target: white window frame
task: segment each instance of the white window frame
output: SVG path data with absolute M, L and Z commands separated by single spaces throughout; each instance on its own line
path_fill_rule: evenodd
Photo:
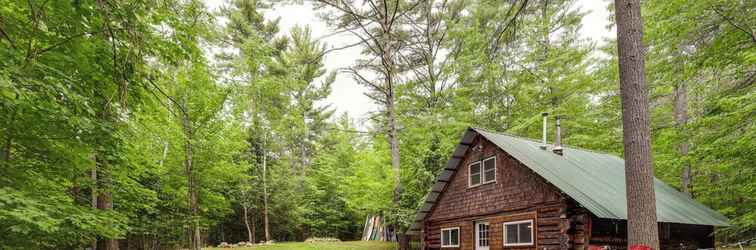
M 484 171 L 483 166 L 481 161 L 475 161 L 477 162 L 470 163 L 468 166 L 468 187 L 475 187 L 479 186 L 483 184 L 483 174 L 484 176 L 483 169 Z M 476 184 L 472 184 L 472 174 L 471 169 L 474 164 L 479 164 L 480 166 L 480 173 L 479 171 L 480 178 L 480 182 Z
M 468 186 L 469 188 L 476 187 L 482 185 L 491 183 L 495 183 L 497 180 L 496 176 L 497 174 L 497 170 L 496 155 L 468 164 Z M 486 181 L 486 174 L 485 167 L 484 163 L 492 158 L 494 163 L 493 179 L 489 181 Z M 471 169 L 473 165 L 478 164 L 479 164 L 480 166 L 480 183 L 476 184 L 473 184 L 472 181 Z
M 535 227 L 534 220 L 532 219 L 527 219 L 529 220 L 524 220 L 514 221 L 504 222 L 502 227 L 503 231 L 503 246 L 507 247 L 512 246 L 530 246 L 534 245 L 535 241 L 535 237 L 534 233 L 536 229 Z M 509 225 L 518 224 L 516 225 L 523 224 L 524 223 L 530 223 L 531 235 L 531 242 L 527 243 L 507 243 L 507 235 L 506 226 Z M 519 231 L 518 234 L 519 236 Z
M 481 161 L 481 182 L 482 184 L 495 183 L 497 179 L 496 178 L 497 172 L 496 168 L 497 169 L 496 157 L 495 155 Z M 485 179 L 485 162 L 492 159 L 494 163 L 493 180 L 489 181 L 485 181 L 486 177 Z
M 474 232 L 475 236 L 474 238 L 475 242 L 474 245 L 476 249 L 480 247 L 489 247 L 490 249 L 491 237 L 490 233 L 491 233 L 490 223 L 486 221 L 478 221 L 474 223 Z M 479 225 L 486 225 L 488 228 L 486 232 L 487 237 L 486 241 L 488 242 L 488 246 L 480 246 L 480 238 Z
M 460 234 L 461 232 L 459 227 L 451 227 L 447 228 L 442 228 L 441 231 L 441 239 L 440 237 L 441 243 L 441 247 L 444 248 L 448 248 L 459 247 L 460 245 Z M 444 231 L 450 231 L 453 230 L 457 230 L 457 244 L 455 245 L 444 245 L 443 240 L 444 235 Z M 450 234 L 449 232 L 449 237 L 451 237 L 451 232 Z M 451 242 L 451 238 L 449 240 L 450 244 Z

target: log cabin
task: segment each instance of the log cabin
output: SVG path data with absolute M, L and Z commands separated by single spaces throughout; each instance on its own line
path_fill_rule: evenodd
M 544 137 L 542 142 L 473 128 L 467 130 L 427 196 L 424 204 L 417 212 L 414 223 L 408 232 L 419 238 L 421 249 L 453 249 L 476 250 L 522 249 L 626 249 L 627 239 L 626 223 L 627 213 L 624 161 L 621 157 L 560 145 L 558 134 L 553 145 L 546 145 L 546 126 L 544 117 Z M 728 226 L 727 218 L 659 180 L 654 180 L 661 249 L 714 249 L 714 227 Z

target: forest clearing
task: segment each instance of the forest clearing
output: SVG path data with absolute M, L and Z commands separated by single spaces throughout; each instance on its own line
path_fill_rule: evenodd
M 593 249 L 725 249 L 756 244 L 756 0 L 105 0 L 0 0 L 0 250 L 88 249 L 103 250 L 219 249 L 223 245 L 249 241 L 250 249 Z

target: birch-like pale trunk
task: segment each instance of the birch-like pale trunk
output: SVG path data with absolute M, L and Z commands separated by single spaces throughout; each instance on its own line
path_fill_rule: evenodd
M 675 125 L 678 131 L 682 132 L 685 131 L 689 119 L 688 110 L 688 100 L 687 87 L 684 82 L 678 82 L 675 87 L 674 92 L 674 115 Z M 686 159 L 683 163 L 681 174 L 681 188 L 682 192 L 692 197 L 692 171 L 690 163 Z M 680 155 L 684 160 L 687 156 L 690 148 L 690 143 L 687 137 L 682 137 L 678 147 Z
M 268 214 L 268 202 L 267 179 L 267 156 L 265 138 L 263 140 L 263 154 L 262 158 L 263 176 L 263 225 L 265 241 L 267 242 L 270 241 L 269 227 Z
M 253 243 L 254 243 L 252 230 L 251 229 L 248 216 L 248 207 L 246 204 L 242 204 L 243 212 L 243 219 L 247 230 L 248 236 L 248 242 Z
M 91 206 L 93 209 L 97 209 L 98 200 L 97 189 L 97 184 L 98 180 L 97 173 L 97 160 L 96 153 L 92 153 L 91 157 L 93 162 L 94 163 L 90 172 L 90 177 L 92 182 L 91 187 Z M 91 246 L 91 250 L 96 250 L 97 248 L 97 240 L 96 238 L 92 241 Z
M 185 138 L 185 173 L 187 177 L 187 182 L 188 202 L 190 213 L 190 219 L 191 223 L 189 232 L 190 236 L 190 250 L 201 250 L 201 234 L 199 226 L 199 210 L 198 197 L 195 176 L 194 178 L 193 143 L 193 131 L 189 114 L 186 107 L 182 113 L 182 125 Z M 183 103 L 184 107 L 188 106 L 187 98 L 185 95 Z

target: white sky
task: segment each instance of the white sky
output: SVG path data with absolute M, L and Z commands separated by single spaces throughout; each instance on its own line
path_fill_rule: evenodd
M 367 89 L 363 86 L 356 83 L 348 73 L 339 73 L 332 87 L 332 92 L 323 105 L 330 104 L 336 108 L 338 114 L 348 112 L 350 117 L 355 118 L 358 126 L 365 127 L 363 123 L 366 119 L 368 113 L 377 109 L 376 105 L 363 94 Z M 305 0 L 303 5 L 277 5 L 271 10 L 266 10 L 263 15 L 269 19 L 281 18 L 279 25 L 282 33 L 287 34 L 291 27 L 309 25 L 312 30 L 313 37 L 318 38 L 333 33 L 326 24 L 317 17 L 310 1 Z M 594 41 L 598 45 L 603 44 L 607 38 L 615 37 L 615 31 L 607 29 L 609 22 L 608 0 L 578 0 L 576 7 L 589 12 L 583 19 L 580 32 L 582 37 Z M 332 52 L 325 56 L 325 65 L 329 71 L 337 70 L 352 65 L 359 56 L 361 48 L 356 47 Z M 356 38 L 348 34 L 325 37 L 322 41 L 327 44 L 328 48 L 338 47 L 356 42 Z M 210 9 L 215 9 L 226 2 L 225 0 L 204 0 Z

